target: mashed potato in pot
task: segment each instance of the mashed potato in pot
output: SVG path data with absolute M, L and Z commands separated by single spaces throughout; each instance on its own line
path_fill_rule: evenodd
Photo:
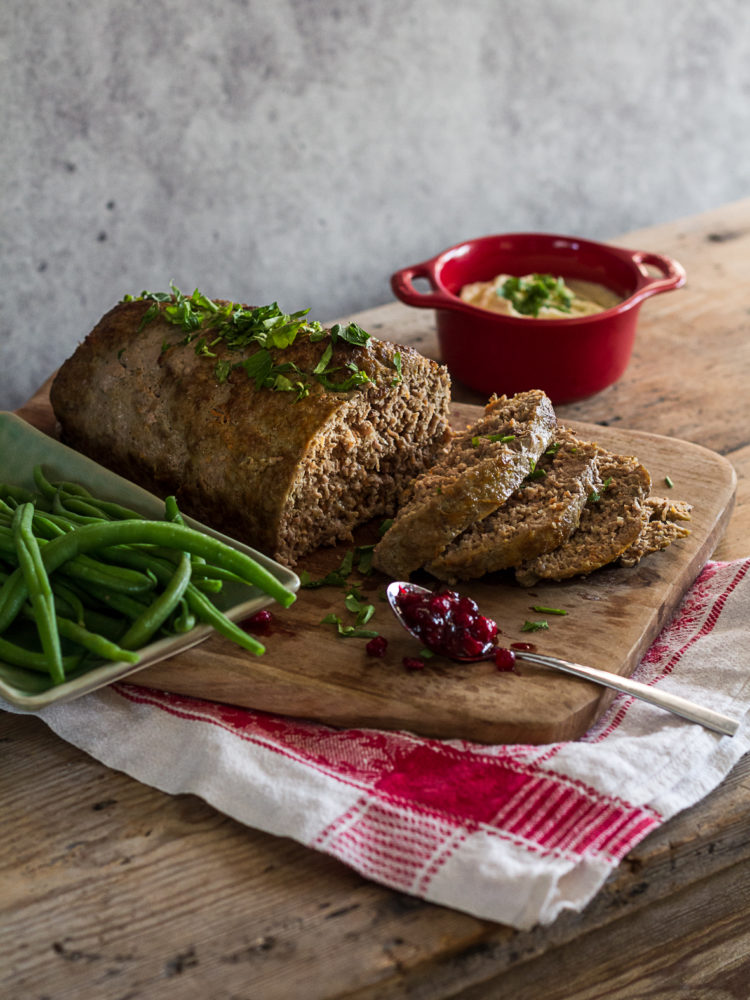
M 532 318 L 573 318 L 601 312 L 618 304 L 622 299 L 608 288 L 598 283 L 570 279 L 566 282 L 563 278 L 548 274 L 528 274 L 520 277 L 501 273 L 490 281 L 469 283 L 461 288 L 459 296 L 463 301 L 480 308 L 507 315 Z

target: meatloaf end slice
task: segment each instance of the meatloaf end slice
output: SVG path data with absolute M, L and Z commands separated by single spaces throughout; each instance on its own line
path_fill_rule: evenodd
M 560 580 L 588 574 L 615 561 L 640 535 L 648 516 L 645 504 L 651 485 L 650 474 L 635 457 L 614 455 L 602 449 L 598 461 L 602 486 L 590 496 L 582 514 L 579 526 L 567 541 L 554 550 L 523 563 L 516 569 L 516 579 L 522 586 L 533 586 L 539 579 Z
M 488 573 L 513 567 L 555 549 L 568 539 L 577 528 L 590 494 L 601 485 L 597 467 L 598 445 L 578 439 L 569 429 L 559 427 L 551 446 L 547 448 L 539 460 L 534 471 L 498 509 L 464 531 L 434 560 L 426 566 L 427 570 L 439 579 L 451 582 L 478 578 Z
M 618 565 L 625 567 L 631 567 L 637 564 L 645 555 L 665 549 L 675 540 L 689 535 L 690 531 L 683 522 L 691 519 L 691 505 L 683 501 L 672 501 L 668 499 L 656 497 L 648 497 L 645 504 L 648 520 L 637 539 L 619 556 Z
M 493 512 L 520 484 L 533 469 L 555 433 L 556 417 L 550 400 L 542 391 L 533 390 L 510 397 L 492 397 L 486 406 L 484 415 L 470 427 L 456 435 L 446 456 L 417 478 L 407 492 L 392 524 L 374 550 L 374 566 L 395 579 L 406 579 L 411 573 L 435 559 L 455 537 L 472 524 Z

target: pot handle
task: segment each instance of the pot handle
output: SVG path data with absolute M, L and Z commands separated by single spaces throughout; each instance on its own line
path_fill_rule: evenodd
M 640 274 L 634 294 L 639 299 L 680 287 L 686 283 L 686 270 L 675 260 L 662 254 L 646 251 L 624 251 L 624 257 L 634 263 L 638 267 Z M 660 272 L 660 276 L 655 276 L 648 271 L 649 266 Z
M 392 289 L 397 298 L 406 304 L 417 307 L 438 309 L 447 305 L 455 307 L 455 299 L 442 290 L 437 280 L 435 264 L 436 258 L 419 264 L 403 268 L 393 274 L 390 279 Z M 427 279 L 433 292 L 420 292 L 413 285 L 414 279 Z

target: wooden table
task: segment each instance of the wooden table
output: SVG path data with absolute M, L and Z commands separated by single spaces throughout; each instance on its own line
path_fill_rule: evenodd
M 524 933 L 404 896 L 366 881 L 336 861 L 285 840 L 244 828 L 192 796 L 170 797 L 107 769 L 56 737 L 37 718 L 0 714 L 2 836 L 0 840 L 0 994 L 4 1000 L 142 998 L 287 1000 L 291 998 L 491 998 L 581 1000 L 657 997 L 747 997 L 750 977 L 750 768 L 746 757 L 717 791 L 652 835 L 627 857 L 585 912 Z M 620 383 L 584 403 L 558 409 L 560 416 L 647 430 L 696 442 L 730 457 L 740 477 L 736 511 L 715 558 L 748 556 L 750 545 L 750 199 L 697 217 L 630 234 L 614 242 L 673 255 L 687 268 L 688 286 L 644 304 L 633 362 Z M 377 335 L 413 344 L 425 354 L 437 356 L 432 314 L 395 303 L 358 315 L 356 321 Z M 456 386 L 456 399 L 483 401 Z

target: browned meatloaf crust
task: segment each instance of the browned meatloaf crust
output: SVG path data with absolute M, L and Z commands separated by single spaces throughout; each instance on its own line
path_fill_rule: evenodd
M 179 344 L 179 331 L 160 317 L 140 327 L 150 303 L 138 300 L 122 303 L 110 310 L 62 367 L 52 386 L 51 399 L 65 442 L 161 496 L 174 492 L 185 511 L 292 566 L 302 555 L 322 545 L 351 540 L 353 527 L 372 518 L 392 514 L 402 487 L 441 455 L 449 440 L 450 379 L 445 369 L 408 348 L 370 338 L 362 347 L 338 339 L 329 364 L 343 366 L 350 362 L 369 376 L 371 382 L 345 392 L 332 391 L 313 379 L 308 397 L 295 401 L 295 393 L 260 388 L 239 368 L 221 383 L 213 362 L 252 356 L 258 345 L 232 352 L 223 343 L 212 347 L 215 358 L 200 357 L 192 347 Z M 331 342 L 328 335 L 318 342 L 302 336 L 277 359 L 311 373 Z
M 533 468 L 554 435 L 557 421 L 551 402 L 542 391 L 533 390 L 511 397 L 493 397 L 486 406 L 484 415 L 474 424 L 454 438 L 448 454 L 416 480 L 392 525 L 375 548 L 373 562 L 376 567 L 395 579 L 405 579 L 414 571 L 435 559 L 455 537 L 472 524 L 493 512 L 520 484 Z
M 649 473 L 635 457 L 613 455 L 602 450 L 598 462 L 602 486 L 589 500 L 583 512 L 578 528 L 567 541 L 553 551 L 524 562 L 516 571 L 516 579 L 524 586 L 533 585 L 538 579 L 561 580 L 590 573 L 616 560 L 639 536 L 648 517 L 645 503 L 651 484 Z
M 437 558 L 427 565 L 427 570 L 438 578 L 450 582 L 477 578 L 487 573 L 509 568 L 557 548 L 576 530 L 589 496 L 601 483 L 597 469 L 598 445 L 577 439 L 570 430 L 560 427 L 555 435 L 554 442 L 541 456 L 532 475 L 528 476 L 517 490 L 494 512 L 471 526 L 455 539 Z

